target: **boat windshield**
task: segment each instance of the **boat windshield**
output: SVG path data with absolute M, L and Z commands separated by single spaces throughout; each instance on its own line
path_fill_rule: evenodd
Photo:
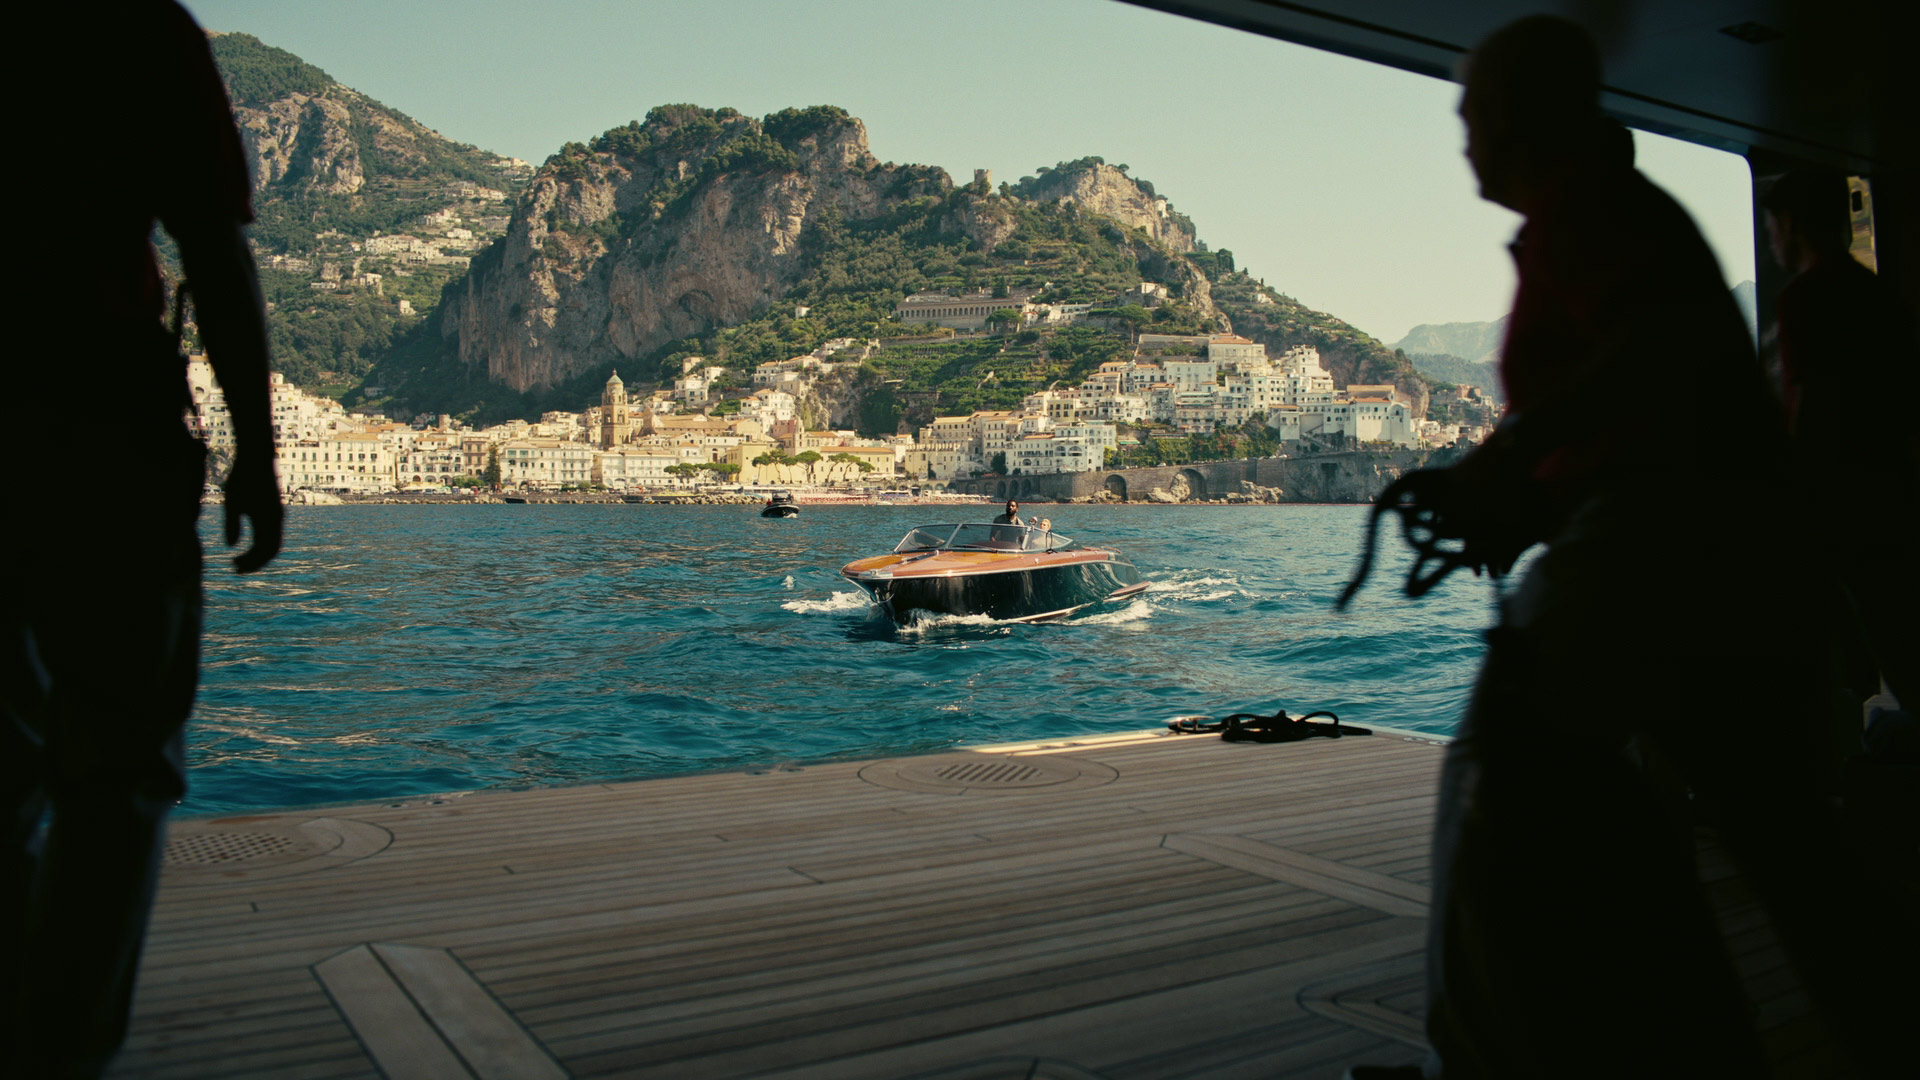
M 895 553 L 928 552 L 942 550 L 1005 551 L 1061 551 L 1075 546 L 1073 539 L 1054 532 L 1024 525 L 972 523 L 919 526 L 912 530 L 894 549 Z

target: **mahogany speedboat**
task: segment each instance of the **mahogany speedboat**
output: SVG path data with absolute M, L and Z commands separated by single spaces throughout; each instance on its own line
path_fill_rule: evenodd
M 842 567 L 842 575 L 866 592 L 874 604 L 884 608 L 899 623 L 909 622 L 915 610 L 941 614 L 980 615 L 1003 621 L 1033 621 L 1062 617 L 1096 603 L 1131 596 L 1147 588 L 1134 564 L 1113 549 L 1085 546 L 1050 530 L 1019 524 L 968 524 L 921 525 L 908 533 L 891 554 L 857 560 Z

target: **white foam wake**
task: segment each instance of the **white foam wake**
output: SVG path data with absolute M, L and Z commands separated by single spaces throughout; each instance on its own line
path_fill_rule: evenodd
M 834 592 L 825 598 L 787 600 L 780 605 L 783 609 L 800 614 L 841 613 L 863 610 L 870 605 L 866 593 L 857 590 L 848 592 Z
M 1181 571 L 1168 579 L 1151 582 L 1146 591 L 1168 601 L 1185 602 L 1212 602 L 1236 597 L 1253 598 L 1255 594 L 1241 587 L 1238 578 L 1230 575 L 1222 576 L 1201 571 Z
M 1010 621 L 998 620 L 983 614 L 960 614 L 938 613 L 914 608 L 910 613 L 909 620 L 898 628 L 901 634 L 919 635 L 935 630 L 949 630 L 962 627 L 992 627 L 1014 625 Z
M 1123 607 L 1117 609 L 1064 620 L 1066 625 L 1122 625 L 1141 621 L 1150 618 L 1154 610 L 1145 600 L 1136 598 Z

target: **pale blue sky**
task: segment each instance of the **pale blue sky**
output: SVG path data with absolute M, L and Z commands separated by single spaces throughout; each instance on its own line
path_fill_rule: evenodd
M 1202 240 L 1232 249 L 1239 265 L 1282 291 L 1392 343 L 1418 323 L 1489 320 L 1506 312 L 1514 280 L 1505 247 L 1518 219 L 1476 198 L 1448 83 L 1106 0 L 704 0 L 692 4 L 653 0 L 330 0 L 185 0 L 208 29 L 246 32 L 303 57 L 344 82 L 460 141 L 538 163 L 567 140 L 583 140 L 671 101 L 730 107 L 758 116 L 789 106 L 835 103 L 867 122 L 872 151 L 883 160 L 941 165 L 962 182 L 980 167 L 1009 182 L 1045 164 L 1092 154 L 1129 166 L 1196 221 Z M 1692 211 L 1719 254 L 1730 284 L 1754 276 L 1748 172 L 1735 155 L 1639 132 L 1641 166 Z

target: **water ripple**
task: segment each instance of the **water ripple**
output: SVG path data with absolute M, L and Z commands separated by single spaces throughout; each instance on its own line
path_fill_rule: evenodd
M 1332 708 L 1349 721 L 1450 731 L 1478 663 L 1487 609 L 1485 585 L 1463 580 L 1415 603 L 1393 591 L 1405 562 L 1389 557 L 1351 615 L 1335 615 L 1330 603 L 1351 570 L 1365 517 L 1362 507 L 1055 507 L 1060 532 L 1124 550 L 1154 584 L 1133 599 L 1037 626 L 937 615 L 897 629 L 836 573 L 846 561 L 887 550 L 914 524 L 954 512 L 906 507 L 813 507 L 778 531 L 760 529 L 750 508 L 616 506 L 290 507 L 285 553 L 266 573 L 239 579 L 209 560 L 202 688 L 191 733 L 192 811 L 219 811 L 930 751 L 957 745 L 1153 727 L 1175 714 Z

